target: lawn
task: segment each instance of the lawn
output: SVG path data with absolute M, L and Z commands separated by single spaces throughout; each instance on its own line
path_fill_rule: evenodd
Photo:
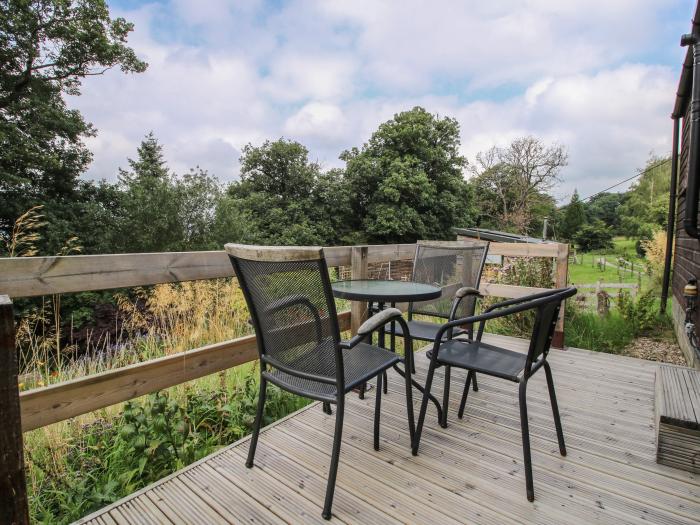
M 614 239 L 615 247 L 607 250 L 576 254 L 576 263 L 570 262 L 569 267 L 569 284 L 594 284 L 599 280 L 605 283 L 625 283 L 640 284 L 644 289 L 648 283 L 648 278 L 644 259 L 639 257 L 635 249 L 635 240 L 622 237 Z M 634 274 L 629 266 L 624 269 L 617 269 L 620 256 L 634 265 Z M 603 257 L 607 263 L 603 268 L 597 263 Z

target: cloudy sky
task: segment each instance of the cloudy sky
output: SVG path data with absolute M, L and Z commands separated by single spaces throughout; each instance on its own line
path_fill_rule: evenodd
M 117 70 L 84 81 L 82 96 L 69 99 L 98 129 L 98 136 L 88 141 L 95 158 L 88 176 L 114 180 L 145 134 L 152 130 L 163 144 L 171 169 L 182 173 L 198 164 L 226 182 L 237 177 L 239 152 L 244 144 L 283 137 L 300 141 L 309 148 L 311 158 L 326 167 L 343 166 L 337 156 L 345 149 L 363 144 L 377 126 L 397 112 L 419 105 L 434 113 L 457 118 L 461 126 L 462 151 L 470 160 L 480 151 L 528 133 L 567 146 L 570 158 L 555 195 L 566 200 L 576 187 L 584 197 L 631 175 L 652 155 L 670 152 L 671 111 L 684 50 L 678 44 L 681 33 L 689 31 L 694 0 L 337 0 L 181 0 L 159 1 L 113 0 L 110 5 L 113 16 L 122 16 L 136 24 L 129 43 L 150 66 L 144 74 L 126 76 Z

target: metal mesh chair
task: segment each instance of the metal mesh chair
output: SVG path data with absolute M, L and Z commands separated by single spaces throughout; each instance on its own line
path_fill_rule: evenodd
M 505 301 L 492 306 L 482 314 L 448 322 L 440 328 L 430 356 L 430 363 L 413 446 L 413 454 L 417 455 L 427 408 L 428 394 L 431 388 L 435 370 L 440 365 L 460 368 L 469 370 L 459 410 L 458 417 L 462 419 L 469 390 L 469 379 L 477 372 L 519 383 L 519 402 L 527 496 L 529 501 L 534 501 L 534 495 L 526 399 L 527 381 L 537 371 L 544 366 L 559 445 L 560 453 L 565 457 L 566 451 L 550 365 L 547 358 L 561 305 L 564 300 L 576 294 L 576 288 L 570 287 L 535 294 L 527 297 Z M 528 352 L 523 353 L 501 348 L 481 341 L 486 321 L 528 310 L 535 311 L 535 319 Z M 471 324 L 480 323 L 475 340 L 442 340 L 442 335 L 456 327 L 467 323 Z
M 489 246 L 489 242 L 475 240 L 471 241 L 417 241 L 412 277 L 413 281 L 433 285 L 443 289 L 441 297 L 428 301 L 410 303 L 408 310 L 408 324 L 411 338 L 426 341 L 434 342 L 443 322 L 474 315 L 477 299 L 481 296 L 478 290 Z M 447 427 L 447 410 L 449 395 L 450 365 L 445 367 L 445 386 L 443 392 L 443 407 L 440 420 L 442 427 Z M 472 337 L 472 328 L 468 325 L 455 327 L 442 335 L 445 340 L 454 336 L 465 335 Z M 417 315 L 439 318 L 440 323 L 413 319 Z M 394 334 L 399 335 L 403 333 L 400 325 L 392 325 L 391 329 Z M 474 390 L 478 391 L 476 374 L 469 377 Z
M 268 381 L 292 393 L 323 402 L 324 412 L 331 414 L 330 404 L 336 404 L 336 425 L 323 516 L 330 519 L 342 436 L 345 394 L 376 376 L 377 382 L 374 421 L 374 448 L 379 447 L 379 421 L 383 373 L 402 359 L 396 353 L 362 342 L 383 324 L 396 321 L 409 333 L 399 309 L 387 309 L 363 323 L 354 338 L 341 342 L 334 300 L 322 248 L 308 247 L 270 247 L 227 244 L 226 249 L 247 302 L 255 329 L 260 362 L 260 394 L 246 466 L 252 468 L 261 424 Z M 406 394 L 410 433 L 412 438 L 414 429 L 410 374 L 412 357 L 410 337 L 406 337 Z

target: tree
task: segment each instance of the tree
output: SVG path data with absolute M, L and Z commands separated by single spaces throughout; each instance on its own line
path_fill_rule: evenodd
M 246 224 L 246 233 L 244 239 L 250 242 L 286 245 L 317 245 L 326 243 L 328 232 L 328 218 L 319 217 L 320 210 L 315 201 L 318 191 L 317 185 L 320 179 L 320 165 L 308 161 L 308 149 L 298 142 L 280 139 L 274 142 L 266 141 L 262 146 L 256 147 L 249 144 L 244 147 L 241 158 L 241 181 L 231 185 L 228 191 L 239 209 Z
M 478 202 L 483 203 L 482 217 L 486 217 L 489 222 L 500 225 L 499 229 L 510 229 L 523 234 L 532 233 L 531 228 L 533 221 L 533 205 L 558 182 L 560 169 L 568 164 L 568 156 L 564 147 L 557 144 L 547 146 L 539 138 L 528 136 L 514 140 L 509 146 L 504 148 L 494 147 L 477 155 L 476 160 L 471 169 L 475 176 L 472 182 L 477 195 Z
M 120 232 L 114 246 L 120 251 L 135 252 L 166 251 L 176 249 L 182 245 L 185 237 L 180 220 L 180 197 L 173 177 L 170 173 L 163 158 L 162 147 L 153 134 L 149 133 L 138 148 L 136 160 L 128 159 L 130 170 L 120 169 L 119 182 L 124 195 Z
M 612 228 L 614 233 L 620 234 L 621 222 L 620 215 L 621 207 L 626 201 L 627 197 L 627 193 L 602 193 L 593 197 L 586 205 L 586 216 L 588 221 L 600 220 Z
M 346 162 L 345 178 L 349 191 L 352 213 L 347 217 L 354 239 L 366 242 L 413 242 L 420 238 L 445 239 L 453 237 L 452 228 L 469 224 L 473 216 L 471 192 L 461 173 L 467 161 L 459 152 L 459 126 L 456 120 L 432 115 L 422 108 L 416 107 L 411 110 L 397 114 L 394 118 L 382 124 L 361 149 L 354 148 L 343 153 L 340 158 Z
M 223 191 L 217 179 L 203 170 L 196 168 L 176 181 L 175 188 L 177 199 L 179 224 L 182 232 L 182 241 L 178 249 L 187 250 L 202 250 L 222 247 L 223 243 L 219 244 L 214 236 L 214 232 L 218 226 L 215 226 L 215 221 L 222 220 L 221 209 L 217 217 L 217 208 L 223 196 Z M 237 240 L 232 238 L 228 241 Z
M 601 249 L 609 249 L 614 247 L 612 230 L 601 221 L 595 221 L 592 223 L 583 225 L 572 238 L 583 252 Z
M 5 0 L 0 2 L 0 152 L 0 191 L 3 201 L 0 211 L 0 228 L 6 232 L 16 217 L 37 203 L 46 204 L 45 210 L 52 210 L 54 203 L 72 199 L 77 186 L 77 179 L 91 160 L 91 155 L 82 142 L 84 137 L 94 135 L 95 130 L 78 111 L 68 109 L 63 98 L 64 94 L 79 95 L 81 78 L 101 74 L 109 68 L 119 65 L 124 72 L 141 72 L 147 67 L 125 43 L 134 26 L 121 18 L 111 19 L 105 0 L 84 0 L 77 2 L 62 0 Z
M 653 157 L 649 159 L 640 177 L 627 193 L 626 200 L 619 210 L 621 218 L 621 231 L 625 235 L 650 239 L 655 230 L 666 227 L 668 208 L 668 196 L 670 188 L 670 165 L 669 158 L 661 158 Z
M 575 189 L 570 202 L 565 208 L 560 228 L 563 238 L 567 240 L 572 240 L 586 220 L 585 208 L 579 197 L 577 190 Z

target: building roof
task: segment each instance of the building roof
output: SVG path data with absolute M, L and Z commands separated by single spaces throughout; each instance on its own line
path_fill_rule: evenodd
M 682 68 L 673 111 L 671 117 L 677 119 L 684 116 L 690 99 L 692 83 L 693 61 L 693 46 L 688 46 L 684 62 Z M 700 35 L 700 0 L 696 5 L 696 9 L 692 21 L 691 30 L 693 34 Z
M 481 239 L 496 242 L 510 242 L 523 243 L 540 244 L 553 242 L 544 239 L 531 237 L 513 233 L 477 228 L 453 228 L 453 230 L 456 234 L 472 238 Z

